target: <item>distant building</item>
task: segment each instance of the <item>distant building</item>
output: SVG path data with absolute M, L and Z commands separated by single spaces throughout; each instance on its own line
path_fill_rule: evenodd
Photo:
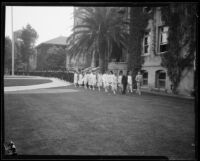
M 47 70 L 44 68 L 46 60 L 48 54 L 48 50 L 53 47 L 58 47 L 64 49 L 66 48 L 66 41 L 67 37 L 61 36 L 54 38 L 45 42 L 41 43 L 40 44 L 36 46 L 37 57 L 37 61 L 36 66 L 37 70 Z M 62 67 L 65 68 L 65 66 Z

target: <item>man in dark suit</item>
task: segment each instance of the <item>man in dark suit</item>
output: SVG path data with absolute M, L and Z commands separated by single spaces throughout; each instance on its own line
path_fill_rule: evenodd
M 127 75 L 125 74 L 124 73 L 122 77 L 122 81 L 123 89 L 122 94 L 125 94 L 126 93 L 127 83 Z

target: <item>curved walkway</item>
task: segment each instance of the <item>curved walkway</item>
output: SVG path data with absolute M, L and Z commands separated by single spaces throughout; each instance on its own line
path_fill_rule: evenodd
M 68 82 L 66 82 L 66 81 L 55 78 L 34 76 L 5 76 L 4 79 L 49 79 L 53 82 L 40 84 L 38 85 L 22 86 L 16 86 L 4 87 L 4 92 L 15 91 L 29 90 L 36 89 L 40 89 L 51 88 L 55 87 L 68 86 L 72 84 Z

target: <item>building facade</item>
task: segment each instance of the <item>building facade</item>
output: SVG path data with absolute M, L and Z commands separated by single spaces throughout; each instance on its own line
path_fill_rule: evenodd
M 142 43 L 142 52 L 141 56 L 144 57 L 144 63 L 142 66 L 142 71 L 144 80 L 143 81 L 143 88 L 145 89 L 163 91 L 170 93 L 172 92 L 172 84 L 167 73 L 167 69 L 161 66 L 162 58 L 161 60 L 161 55 L 167 52 L 168 37 L 169 27 L 165 25 L 166 24 L 162 21 L 161 14 L 161 7 L 157 7 L 151 12 L 155 12 L 153 14 L 153 18 L 148 20 L 148 25 L 146 28 L 146 32 L 144 35 Z M 185 95 L 190 95 L 191 93 L 194 89 L 194 69 L 190 69 L 192 70 L 187 70 L 183 71 L 182 75 L 182 79 L 179 85 L 178 90 L 179 93 Z M 185 54 L 186 52 L 186 48 L 182 48 L 184 49 L 181 49 L 181 54 Z
M 45 42 L 41 43 L 40 44 L 36 46 L 36 57 L 35 57 L 31 59 L 36 60 L 35 64 L 33 65 L 35 65 L 37 70 L 51 70 L 53 69 L 48 68 L 46 64 L 48 56 L 49 56 L 49 54 L 53 52 L 53 49 L 56 53 L 56 50 L 60 50 L 64 51 L 66 47 L 66 41 L 67 37 L 61 36 L 54 38 Z M 65 65 L 64 66 L 63 64 L 62 69 L 65 69 Z
M 150 16 L 148 23 L 145 30 L 146 30 L 141 43 L 142 48 L 141 53 L 141 57 L 145 58 L 141 69 L 143 76 L 143 83 L 142 88 L 146 90 L 150 90 L 161 91 L 169 93 L 173 92 L 172 91 L 172 84 L 167 73 L 167 69 L 161 66 L 162 60 L 161 58 L 162 54 L 166 53 L 168 49 L 168 37 L 169 27 L 165 25 L 166 24 L 162 21 L 161 12 L 161 7 L 155 7 L 147 11 L 145 10 L 142 11 L 150 13 L 154 16 Z M 121 69 L 125 73 L 127 70 L 127 65 L 128 60 L 128 51 L 123 50 L 116 47 L 114 47 L 109 60 L 108 66 L 108 70 L 111 70 L 118 74 Z M 186 69 L 182 74 L 182 79 L 179 85 L 178 90 L 179 94 L 187 95 L 191 95 L 191 93 L 194 89 L 194 69 L 188 70 Z M 82 66 L 83 68 L 89 66 L 96 67 L 96 59 L 93 54 L 86 58 L 83 54 L 77 58 L 73 57 L 69 62 L 75 62 L 71 65 L 77 67 L 76 63 L 79 64 L 87 64 L 87 66 Z M 125 20 L 130 18 L 130 13 L 131 7 L 118 7 L 120 15 L 121 13 Z M 82 23 L 75 13 L 74 17 L 74 26 Z M 187 49 L 181 49 L 181 53 L 184 55 Z M 129 26 L 126 30 L 130 33 L 130 28 L 133 26 Z M 76 13 L 77 7 L 76 7 L 74 10 Z

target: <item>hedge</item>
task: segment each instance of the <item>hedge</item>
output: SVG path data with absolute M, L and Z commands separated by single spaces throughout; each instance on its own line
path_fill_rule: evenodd
M 60 78 L 58 79 L 64 80 L 68 82 L 69 82 L 73 83 L 74 75 L 75 74 L 70 72 L 64 71 L 37 71 L 27 72 L 21 71 L 17 71 L 16 70 L 15 75 L 25 75 L 36 76 L 51 77 Z

